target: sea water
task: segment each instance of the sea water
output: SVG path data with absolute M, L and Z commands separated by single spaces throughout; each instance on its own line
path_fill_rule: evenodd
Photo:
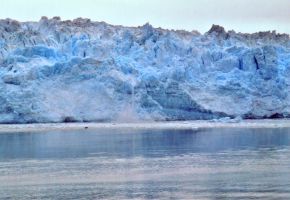
M 0 199 L 252 199 L 290 199 L 290 129 L 236 129 L 170 130 L 143 131 L 121 130 L 102 130 L 60 131 L 35 133 L 14 133 L 0 134 Z

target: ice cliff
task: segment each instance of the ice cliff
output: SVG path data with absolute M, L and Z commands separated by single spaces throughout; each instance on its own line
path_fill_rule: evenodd
M 243 34 L 232 31 L 226 32 L 223 27 L 214 25 L 207 33 L 201 34 L 195 31 L 190 32 L 169 30 L 154 28 L 149 24 L 139 27 L 130 27 L 114 26 L 101 22 L 93 22 L 88 19 L 76 19 L 72 21 L 62 21 L 57 17 L 50 19 L 44 17 L 38 22 L 25 22 L 21 23 L 10 19 L 0 20 L 0 123 L 62 122 L 77 121 L 158 120 L 181 120 L 212 119 L 224 117 L 261 118 L 290 117 L 290 42 L 288 34 L 278 34 L 274 32 L 261 32 L 253 34 Z

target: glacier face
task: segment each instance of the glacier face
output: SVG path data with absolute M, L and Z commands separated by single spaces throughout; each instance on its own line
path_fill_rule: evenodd
M 121 121 L 144 120 L 181 120 L 212 119 L 226 117 L 259 118 L 290 117 L 290 41 L 288 35 L 271 32 L 261 32 L 253 34 L 243 34 L 232 31 L 226 32 L 222 27 L 214 25 L 209 32 L 202 35 L 194 31 L 190 32 L 156 29 L 149 24 L 139 27 L 130 27 L 114 26 L 101 22 L 92 22 L 88 19 L 79 18 L 72 21 L 62 21 L 57 17 L 50 19 L 44 17 L 38 22 L 26 22 L 20 23 L 10 19 L 0 20 L 0 123 L 62 122 L 77 121 Z

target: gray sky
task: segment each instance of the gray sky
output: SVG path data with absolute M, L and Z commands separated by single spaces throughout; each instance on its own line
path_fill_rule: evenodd
M 267 30 L 276 30 L 279 32 L 285 32 L 290 33 L 290 0 L 1 0 L 0 9 L 0 18 L 11 18 L 23 21 L 38 21 L 41 16 L 59 16 L 63 19 L 73 19 L 79 17 L 83 17 L 90 18 L 95 21 L 105 21 L 112 24 L 120 25 L 135 26 L 142 25 L 149 21 L 155 27 L 160 27 L 172 29 L 198 30 L 202 32 L 208 31 L 212 24 L 218 24 L 222 25 L 228 30 L 232 29 L 243 32 L 253 32 Z

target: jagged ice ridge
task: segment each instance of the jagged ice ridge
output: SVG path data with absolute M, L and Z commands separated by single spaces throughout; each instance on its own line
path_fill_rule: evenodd
M 190 32 L 184 31 L 165 30 L 160 28 L 154 28 L 149 24 L 139 27 L 112 26 L 103 22 L 93 22 L 88 19 L 79 18 L 72 21 L 62 21 L 57 17 L 50 19 L 44 17 L 38 22 L 25 22 L 21 23 L 10 19 L 0 20 L 0 123 L 64 122 L 75 121 L 89 122 L 93 121 L 142 120 L 180 120 L 213 119 L 225 117 L 258 118 L 290 117 L 290 44 L 289 35 L 272 32 L 262 32 L 251 34 L 236 33 L 232 31 L 226 32 L 223 27 L 214 25 L 209 32 L 202 34 L 195 31 Z

